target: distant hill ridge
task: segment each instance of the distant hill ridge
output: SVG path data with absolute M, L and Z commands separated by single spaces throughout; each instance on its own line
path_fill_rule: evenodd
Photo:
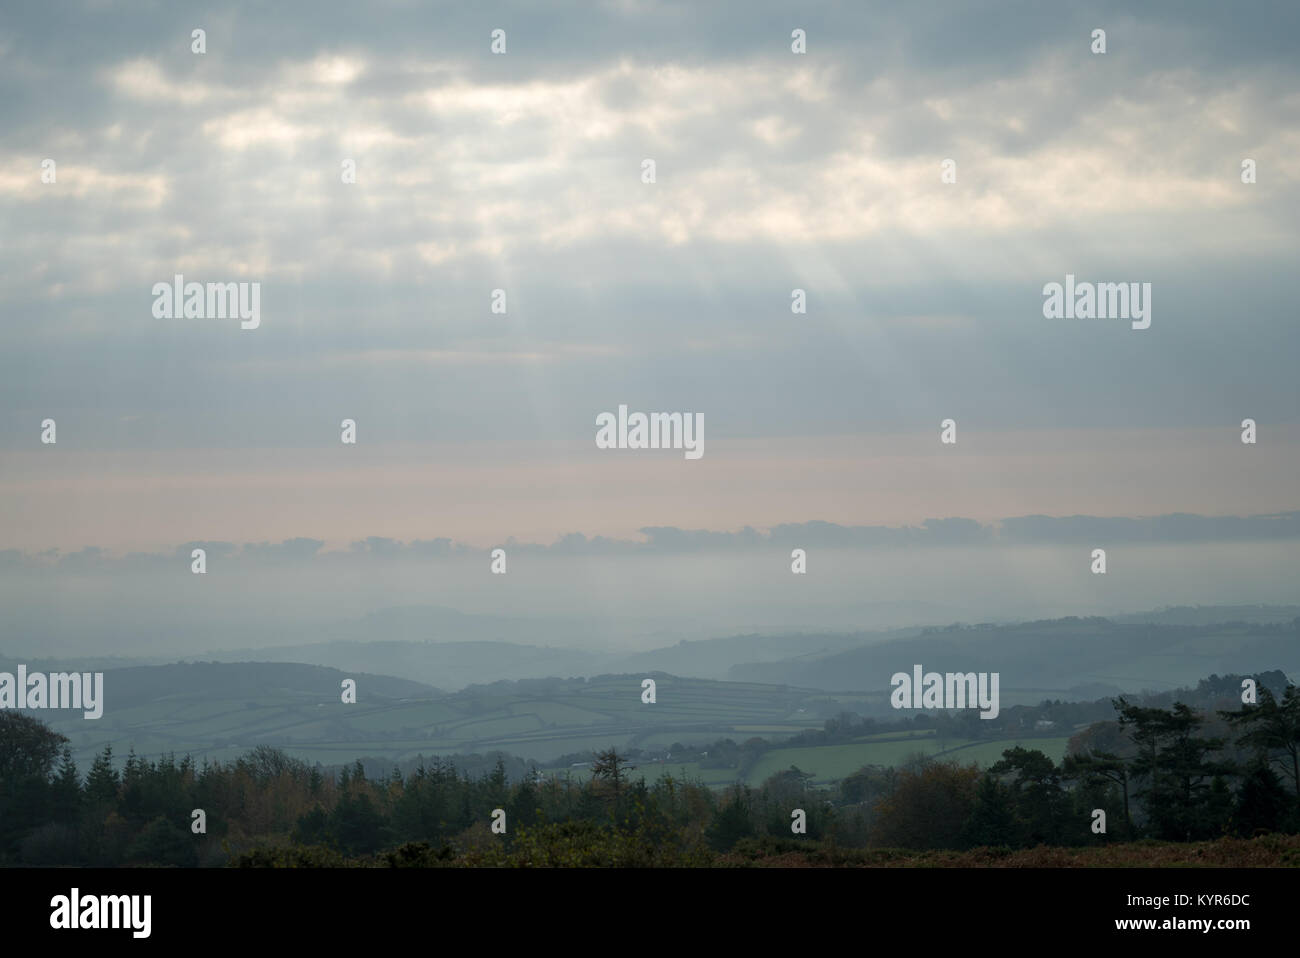
M 826 654 L 813 653 L 779 662 L 738 664 L 727 675 L 734 680 L 783 684 L 831 691 L 855 687 L 855 680 L 907 671 L 916 663 L 938 671 L 999 671 L 1003 694 L 1015 689 L 1074 690 L 1081 699 L 1101 685 L 1116 691 L 1167 690 L 1195 684 L 1200 677 L 1214 673 L 1248 673 L 1280 667 L 1288 671 L 1300 670 L 1300 619 L 1274 623 L 1228 623 L 1198 626 L 1116 622 L 1110 618 L 1068 618 L 1000 626 L 953 626 L 926 630 L 920 636 Z

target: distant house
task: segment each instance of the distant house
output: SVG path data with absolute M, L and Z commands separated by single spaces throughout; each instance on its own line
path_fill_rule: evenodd
M 1049 720 L 1038 720 L 1035 724 L 1035 728 L 1041 730 L 1056 728 L 1056 722 Z

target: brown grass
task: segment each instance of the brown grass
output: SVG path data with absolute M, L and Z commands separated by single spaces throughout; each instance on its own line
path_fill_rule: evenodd
M 915 851 L 891 849 L 838 849 L 822 845 L 802 851 L 785 850 L 757 857 L 733 854 L 721 856 L 719 865 L 738 867 L 937 867 L 960 868 L 1219 867 L 1300 867 L 1300 835 L 1269 835 L 1250 839 L 1228 838 L 1196 843 L 1171 843 L 1147 841 L 1074 848 L 1041 846 L 1023 850 L 980 848 L 967 851 Z

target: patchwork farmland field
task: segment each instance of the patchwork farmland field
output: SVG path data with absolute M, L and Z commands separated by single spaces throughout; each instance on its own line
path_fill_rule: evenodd
M 896 766 L 919 754 L 987 767 L 1000 760 L 1003 751 L 1018 746 L 1040 750 L 1057 762 L 1064 756 L 1069 739 L 1065 737 L 1004 739 L 995 741 L 939 740 L 929 729 L 906 733 L 889 733 L 865 737 L 859 742 L 841 745 L 781 748 L 768 751 L 742 777 L 737 768 L 710 768 L 697 763 L 654 762 L 638 766 L 632 775 L 652 782 L 665 775 L 684 780 L 701 781 L 710 786 L 723 786 L 740 782 L 756 787 L 772 775 L 794 766 L 812 775 L 814 784 L 827 784 L 841 779 L 868 765 Z M 587 769 L 554 767 L 543 770 L 548 774 L 571 775 L 575 781 L 585 781 Z
M 641 702 L 641 675 L 602 676 L 591 679 L 544 679 L 471 687 L 450 695 L 414 681 L 285 663 L 199 663 L 106 671 L 105 690 L 114 706 L 100 721 L 85 721 L 77 713 L 49 712 L 44 717 L 68 739 L 75 760 L 83 769 L 108 744 L 120 762 L 131 750 L 143 757 L 190 754 L 196 761 L 233 759 L 262 744 L 309 762 L 335 766 L 364 758 L 395 764 L 425 756 L 503 752 L 535 763 L 546 773 L 584 778 L 584 768 L 557 759 L 611 747 L 669 752 L 730 739 L 738 745 L 757 737 L 776 744 L 808 730 L 820 730 L 828 718 L 880 705 L 870 697 L 743 682 L 725 682 L 658 675 L 655 704 Z M 896 766 L 919 752 L 990 764 L 1016 741 L 980 742 L 937 736 L 932 728 L 869 734 L 847 744 L 774 749 L 748 767 L 713 767 L 693 753 L 674 764 L 671 757 L 642 762 L 635 773 L 654 781 L 666 773 L 720 787 L 742 779 L 753 785 L 794 764 L 821 784 L 848 775 L 865 765 Z M 1066 739 L 1027 739 L 1059 759 Z M 357 702 L 343 704 L 338 689 L 347 677 L 357 681 Z
M 233 757 L 257 745 L 271 745 L 307 761 L 338 762 L 365 756 L 397 762 L 424 755 L 501 751 L 542 763 L 566 754 L 613 746 L 665 748 L 676 742 L 691 744 L 731 737 L 741 741 L 759 734 L 772 741 L 821 727 L 827 717 L 862 706 L 865 698 L 758 684 L 658 677 L 657 701 L 652 705 L 641 703 L 641 676 L 604 676 L 587 681 L 555 679 L 472 687 L 450 695 L 416 682 L 285 663 L 203 663 L 106 671 L 104 687 L 114 706 L 102 720 L 90 722 L 73 713 L 48 713 L 52 725 L 69 738 L 75 761 L 83 767 L 108 743 L 120 758 L 133 748 L 138 755 L 190 754 L 197 760 Z M 344 678 L 357 680 L 357 702 L 344 705 L 338 691 Z

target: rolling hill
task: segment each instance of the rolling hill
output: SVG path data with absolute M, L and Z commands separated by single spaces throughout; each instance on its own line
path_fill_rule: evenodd
M 656 704 L 641 703 L 643 673 L 580 679 L 546 679 L 473 686 L 450 695 L 412 680 L 289 663 L 195 663 L 107 670 L 104 674 L 104 717 L 88 722 L 77 712 L 47 710 L 34 714 L 70 738 L 75 759 L 82 767 L 108 743 L 120 757 L 131 747 L 139 754 L 188 753 L 198 758 L 231 758 L 256 745 L 277 746 L 305 760 L 337 765 L 365 755 L 399 762 L 420 755 L 501 751 L 544 762 L 564 754 L 606 747 L 655 746 L 759 735 L 776 739 L 820 726 L 825 719 L 846 709 L 863 710 L 881 705 L 858 695 L 832 696 L 822 692 L 743 683 L 677 678 L 659 672 Z M 347 677 L 357 680 L 357 702 L 341 702 L 341 681 Z
M 826 690 L 887 688 L 892 673 L 910 670 L 915 662 L 939 671 L 999 671 L 1003 704 L 1030 703 L 1046 698 L 1089 699 L 1122 691 L 1163 690 L 1194 684 L 1200 678 L 1214 673 L 1249 672 L 1270 669 L 1300 670 L 1300 619 L 1281 623 L 1246 623 L 1197 626 L 1177 625 L 1123 624 L 1100 618 L 1070 618 L 1012 625 L 961 627 L 928 630 L 916 637 L 836 652 L 815 652 L 777 662 L 739 664 L 729 670 L 729 678 L 740 681 L 795 685 Z

